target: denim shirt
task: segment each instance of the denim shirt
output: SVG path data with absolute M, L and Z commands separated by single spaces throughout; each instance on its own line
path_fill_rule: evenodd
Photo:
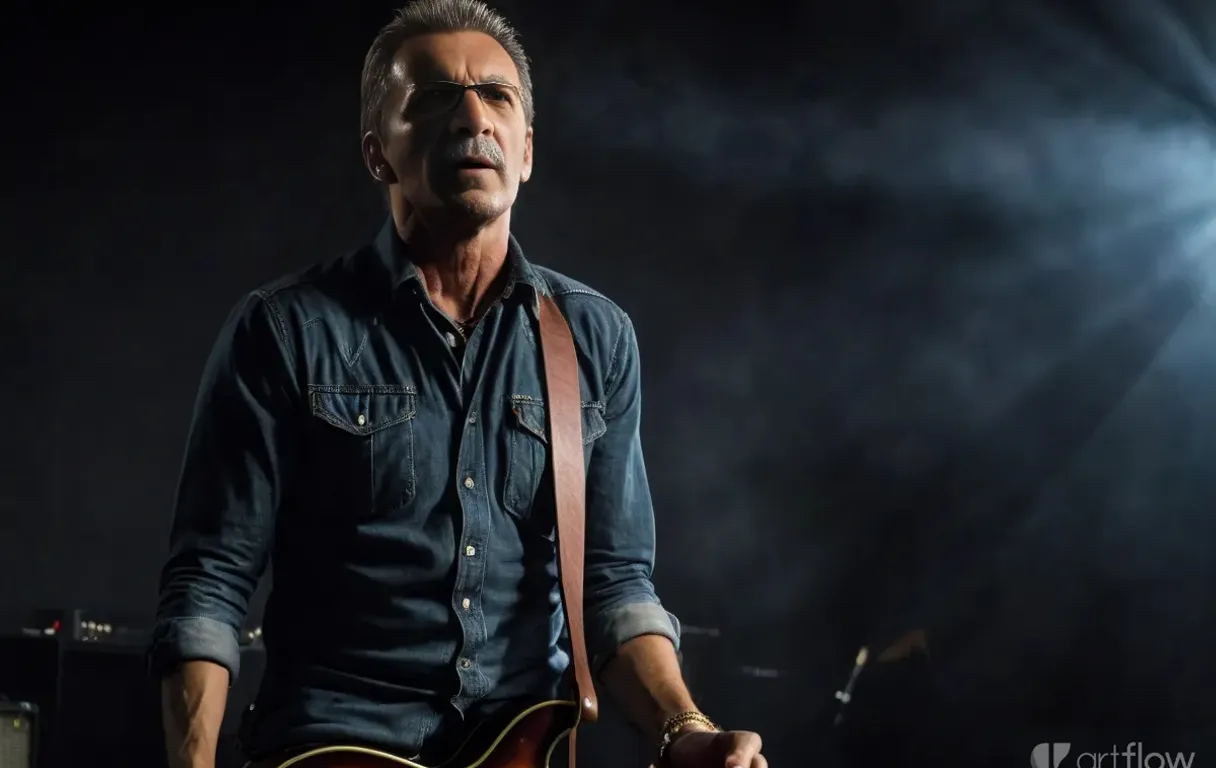
M 239 674 L 238 631 L 259 578 L 271 561 L 274 583 L 263 620 L 266 668 L 257 699 L 243 721 L 242 738 L 247 755 L 258 758 L 303 745 L 337 742 L 374 746 L 407 757 L 457 743 L 465 721 L 512 700 L 559 695 L 569 662 L 556 568 L 555 527 L 538 325 L 539 295 L 552 295 L 571 324 L 579 361 L 587 484 L 585 587 L 586 638 L 593 664 L 602 664 L 624 641 L 654 633 L 678 642 L 678 622 L 660 606 L 651 582 L 655 543 L 653 514 L 639 434 L 641 391 L 637 343 L 630 319 L 616 304 L 584 285 L 527 261 L 512 237 L 505 290 L 465 342 L 431 303 L 391 220 L 370 246 L 254 291 L 233 310 L 206 365 L 188 438 L 149 661 L 152 674 L 163 675 L 185 660 L 209 660 Z

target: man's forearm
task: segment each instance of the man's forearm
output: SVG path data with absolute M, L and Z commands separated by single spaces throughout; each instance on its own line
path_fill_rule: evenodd
M 660 635 L 643 635 L 625 642 L 609 660 L 601 673 L 600 678 L 609 693 L 631 722 L 641 730 L 644 738 L 657 742 L 664 723 L 671 716 L 696 708 L 683 679 L 675 649 L 670 639 Z
M 169 768 L 214 768 L 218 741 L 228 694 L 229 673 L 223 666 L 207 661 L 189 661 L 162 680 L 161 692 L 164 732 Z

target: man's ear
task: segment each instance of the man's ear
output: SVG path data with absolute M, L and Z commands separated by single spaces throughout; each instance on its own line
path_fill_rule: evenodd
M 525 147 L 523 163 L 521 170 L 520 181 L 527 182 L 531 176 L 533 165 L 533 128 L 529 126 L 526 133 L 525 142 Z
M 362 153 L 367 170 L 378 183 L 388 185 L 397 183 L 398 179 L 384 157 L 381 141 L 372 132 L 368 132 L 362 139 Z

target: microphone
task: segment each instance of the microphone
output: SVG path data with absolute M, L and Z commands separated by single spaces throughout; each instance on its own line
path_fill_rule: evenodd
M 867 647 L 862 646 L 856 657 L 855 663 L 844 689 L 836 692 L 834 697 L 841 703 L 833 722 L 833 727 L 838 727 L 843 722 L 845 710 L 852 697 L 853 690 L 862 670 L 867 663 L 869 654 Z

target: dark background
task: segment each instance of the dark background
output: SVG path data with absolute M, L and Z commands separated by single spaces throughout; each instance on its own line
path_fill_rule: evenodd
M 636 320 L 645 367 L 645 441 L 658 518 L 660 594 L 688 625 L 721 630 L 685 645 L 696 686 L 731 726 L 756 728 L 788 756 L 828 732 L 822 721 L 863 643 L 876 652 L 907 629 L 928 629 L 929 658 L 869 668 L 852 708 L 848 755 L 885 743 L 906 761 L 928 749 L 937 765 L 1023 765 L 1033 744 L 1053 737 L 1095 750 L 1131 741 L 1216 759 L 1213 460 L 1216 449 L 1216 184 L 1216 6 L 1197 1 L 808 3 L 802 10 L 756 2 L 708 8 L 606 0 L 573 4 L 502 3 L 535 60 L 537 169 L 516 210 L 515 229 L 531 259 L 569 273 L 614 297 Z M 184 435 L 202 362 L 228 308 L 252 286 L 371 239 L 385 214 L 358 155 L 358 80 L 364 51 L 392 3 L 296 4 L 28 7 L 7 19 L 5 129 L 0 403 L 0 611 L 63 606 L 150 615 Z

